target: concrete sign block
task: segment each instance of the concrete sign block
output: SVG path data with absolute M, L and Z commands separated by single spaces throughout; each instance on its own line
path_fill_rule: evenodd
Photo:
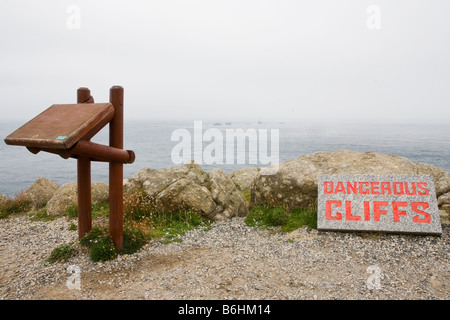
M 318 230 L 355 231 L 375 231 L 440 235 L 442 230 L 433 180 L 431 175 L 320 175 L 318 181 Z

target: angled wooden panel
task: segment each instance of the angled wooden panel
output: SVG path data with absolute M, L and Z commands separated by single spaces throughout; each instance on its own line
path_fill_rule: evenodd
M 5 143 L 11 145 L 16 145 L 25 146 L 29 148 L 44 149 L 51 149 L 68 150 L 75 144 L 82 139 L 89 139 L 104 127 L 114 117 L 114 108 L 111 103 L 85 103 L 81 104 L 57 104 L 53 105 L 15 131 L 5 138 Z

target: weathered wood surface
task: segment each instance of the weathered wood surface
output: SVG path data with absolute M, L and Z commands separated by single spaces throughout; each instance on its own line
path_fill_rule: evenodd
M 88 140 L 110 122 L 114 115 L 114 108 L 111 103 L 83 103 L 79 104 L 57 104 L 53 105 L 15 131 L 5 138 L 5 143 L 11 145 L 16 145 L 25 146 L 32 149 L 49 149 L 68 150 L 82 139 Z

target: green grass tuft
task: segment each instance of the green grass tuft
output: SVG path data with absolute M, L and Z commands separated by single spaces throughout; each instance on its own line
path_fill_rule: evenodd
M 92 219 L 95 219 L 101 217 L 107 217 L 109 214 L 109 203 L 102 203 L 98 204 L 93 204 L 91 207 L 91 213 Z M 76 205 L 72 205 L 66 209 L 64 214 L 70 219 L 76 219 L 78 216 L 78 206 Z
M 115 258 L 120 254 L 132 254 L 136 252 L 148 242 L 148 236 L 141 230 L 128 227 L 124 228 L 123 239 L 123 247 L 121 252 L 118 252 L 109 237 L 108 230 L 105 228 L 94 227 L 89 233 L 80 240 L 80 244 L 90 247 L 90 258 L 94 261 L 107 261 Z
M 272 208 L 264 206 L 257 206 L 252 209 L 247 216 L 245 222 L 250 226 L 271 226 L 273 227 L 278 226 L 282 226 L 288 222 L 289 217 L 288 213 L 286 209 L 282 207 L 278 207 Z
M 74 223 L 72 223 L 70 224 L 68 229 L 71 231 L 77 231 L 77 227 L 78 228 L 76 224 Z
M 123 239 L 123 246 L 121 254 L 132 254 L 136 252 L 141 248 L 148 242 L 149 238 L 142 230 L 138 229 L 130 228 L 129 227 L 124 230 Z
M 312 229 L 317 229 L 317 210 L 311 209 L 301 208 L 303 209 L 296 209 L 292 210 L 288 220 L 281 228 L 281 232 L 290 232 L 304 226 L 307 226 Z
M 58 216 L 49 215 L 48 216 L 47 211 L 44 207 L 43 209 L 29 213 L 28 216 L 34 221 L 45 221 L 43 222 L 51 221 L 55 220 Z
M 73 247 L 73 243 L 68 244 L 62 245 L 52 250 L 52 251 L 49 257 L 46 261 L 50 262 L 51 263 L 60 262 L 64 262 L 66 261 L 77 253 L 77 250 Z
M 90 246 L 90 257 L 94 262 L 111 260 L 117 257 L 118 256 L 118 252 L 114 245 L 110 240 L 109 237 L 101 237 L 103 238 L 95 239 Z
M 90 257 L 94 262 L 101 261 L 105 261 L 113 259 L 119 254 L 111 241 L 110 241 L 107 229 L 102 229 L 98 227 L 93 227 L 91 231 L 80 240 L 80 244 L 86 246 L 90 248 Z
M 74 219 L 78 217 L 78 206 L 76 205 L 72 205 L 65 210 L 65 214 L 67 215 L 70 220 Z
M 291 211 L 283 207 L 278 207 L 256 206 L 250 212 L 247 216 L 245 222 L 248 226 L 265 228 L 272 227 L 278 227 L 280 232 L 290 232 L 303 226 L 307 226 L 314 229 L 317 229 L 317 212 L 314 208 L 306 209 L 295 209 Z
M 100 238 L 105 236 L 105 229 L 102 229 L 98 227 L 93 227 L 90 232 L 80 239 L 80 244 L 85 246 L 89 246 L 90 247 L 92 243 L 92 241 L 97 240 Z

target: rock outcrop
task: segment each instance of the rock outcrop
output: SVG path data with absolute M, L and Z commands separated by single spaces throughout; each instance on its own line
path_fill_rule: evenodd
M 125 184 L 124 188 L 125 192 L 134 192 L 141 189 L 154 199 L 157 209 L 168 212 L 186 208 L 190 208 L 207 218 L 219 221 L 223 220 L 236 216 L 244 216 L 248 214 L 248 205 L 243 195 L 239 191 L 229 176 L 220 169 L 215 169 L 208 173 L 204 172 L 200 166 L 191 162 L 190 164 L 158 170 L 146 168 L 141 170 L 130 178 Z
M 63 214 L 70 206 L 77 205 L 78 202 L 77 183 L 73 182 L 74 183 L 67 183 L 58 188 L 52 197 L 47 204 L 47 213 L 50 215 L 56 215 Z M 92 204 L 98 204 L 108 202 L 109 198 L 109 188 L 107 184 L 100 182 L 96 182 L 91 184 L 91 194 Z
M 442 195 L 438 197 L 438 206 L 450 206 L 450 192 L 446 192 L 448 193 L 442 194 Z
M 280 164 L 275 174 L 266 174 L 275 172 L 269 168 L 245 168 L 227 174 L 220 169 L 214 169 L 207 173 L 198 165 L 194 163 L 159 170 L 146 168 L 141 170 L 124 182 L 124 191 L 130 193 L 142 190 L 153 199 L 158 210 L 169 212 L 175 210 L 190 208 L 207 218 L 220 221 L 237 216 L 247 216 L 250 207 L 257 205 L 284 206 L 291 208 L 301 208 L 315 203 L 317 198 L 317 182 L 319 174 L 428 174 L 433 177 L 439 206 L 450 206 L 450 174 L 439 168 L 427 164 L 415 163 L 403 157 L 372 152 L 363 153 L 341 150 L 334 152 L 321 152 L 306 155 Z M 24 192 L 35 208 L 46 206 L 48 214 L 53 215 L 63 214 L 71 205 L 77 205 L 77 183 L 64 184 L 60 187 L 50 180 L 40 178 Z M 109 201 L 109 189 L 107 183 L 92 183 L 92 203 L 97 204 Z M 0 195 L 0 203 L 9 199 Z
M 242 191 L 246 190 L 250 190 L 253 183 L 253 182 L 258 175 L 261 169 L 253 167 L 248 167 L 231 172 L 230 175 L 231 180 L 233 181 L 238 188 L 238 189 Z
M 216 209 L 220 214 L 221 219 L 227 219 L 234 216 L 246 216 L 248 213 L 248 203 L 243 195 L 236 187 L 236 186 L 227 174 L 220 169 L 213 169 L 207 174 L 211 183 L 210 189 L 212 197 L 217 205 Z
M 392 155 L 387 155 L 374 152 L 368 152 L 364 153 L 342 150 L 334 152 L 321 152 L 305 155 L 293 160 L 288 161 L 279 165 L 279 170 L 273 175 L 264 175 L 262 169 L 254 179 L 251 189 L 251 205 L 258 205 L 285 206 L 291 208 L 305 207 L 315 202 L 317 198 L 317 182 L 319 174 L 428 174 L 433 176 L 436 192 L 438 198 L 450 191 L 450 174 L 439 168 L 427 164 L 415 163 L 403 157 Z M 440 203 L 448 201 L 444 196 Z
M 59 185 L 52 181 L 45 178 L 38 178 L 24 193 L 25 198 L 30 202 L 33 208 L 38 209 L 44 207 L 46 204 L 53 196 L 58 189 Z

